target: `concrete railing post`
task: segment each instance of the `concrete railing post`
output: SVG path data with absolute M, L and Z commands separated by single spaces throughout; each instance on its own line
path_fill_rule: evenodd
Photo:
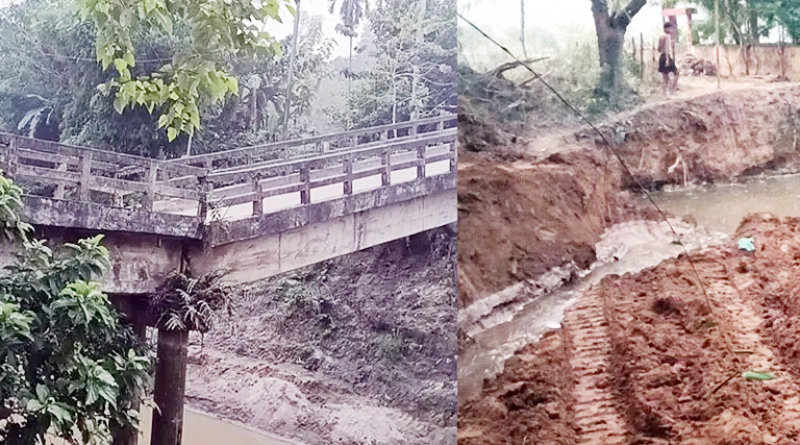
M 88 151 L 82 153 L 80 158 L 81 172 L 81 176 L 79 188 L 79 200 L 83 202 L 88 202 L 90 199 L 91 171 L 92 161 L 92 153 Z
M 386 186 L 390 185 L 391 181 L 391 174 L 392 170 L 391 161 L 391 155 L 389 150 L 384 150 L 381 154 L 381 165 L 385 168 L 381 175 L 382 181 L 382 186 Z
M 300 193 L 301 200 L 301 204 L 308 204 L 311 202 L 310 197 L 310 170 L 308 166 L 303 166 L 300 170 L 300 178 L 303 185 L 303 188 Z
M 418 161 L 417 170 L 417 178 L 424 178 L 426 174 L 425 172 L 426 168 L 427 148 L 424 144 L 423 146 L 417 148 L 417 163 Z
M 144 201 L 144 209 L 147 211 L 152 211 L 155 198 L 155 188 L 157 180 L 158 172 L 158 165 L 156 161 L 150 159 L 150 164 L 148 169 L 147 182 L 147 188 L 146 195 Z
M 66 186 L 62 183 L 58 183 L 54 192 L 54 199 L 64 199 L 66 192 Z M 67 171 L 67 163 L 58 163 L 56 170 L 59 171 Z M 116 204 L 116 198 L 115 201 Z
M 343 174 L 346 175 L 344 182 L 344 191 L 343 189 L 345 195 L 352 195 L 353 191 L 352 170 L 353 164 L 353 160 L 352 155 L 346 157 L 343 161 Z
M 15 137 L 10 140 L 10 143 L 6 157 L 6 161 L 8 170 L 4 173 L 11 179 L 15 179 L 17 174 L 18 162 L 19 162 L 17 149 L 18 147 L 18 141 Z
M 448 145 L 450 145 L 450 156 L 451 154 L 450 160 L 449 171 L 454 174 L 457 170 L 457 142 L 452 142 Z
M 257 174 L 253 181 L 253 185 L 255 196 L 253 202 L 253 216 L 259 216 L 263 215 L 263 200 L 264 198 L 263 193 L 263 189 L 260 183 L 260 178 Z
M 205 224 L 207 220 L 209 203 L 211 193 L 212 185 L 205 176 L 198 177 L 200 188 L 200 199 L 198 207 L 198 217 L 200 225 Z

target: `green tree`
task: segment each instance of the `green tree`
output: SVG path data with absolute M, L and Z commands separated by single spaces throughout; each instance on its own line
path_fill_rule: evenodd
M 17 242 L 20 247 L 19 259 L 0 276 L 0 444 L 26 444 L 43 443 L 46 435 L 58 436 L 74 443 L 109 443 L 113 435 L 127 427 L 136 427 L 140 396 L 148 386 L 151 363 L 144 346 L 131 330 L 123 325 L 96 280 L 109 266 L 108 252 L 101 244 L 102 236 L 64 245 L 62 252 L 55 253 L 41 241 L 29 239 L 31 227 L 20 220 L 22 190 L 0 174 L 0 225 L 8 240 Z
M 203 101 L 220 102 L 229 95 L 238 93 L 238 81 L 226 68 L 225 59 L 248 50 L 265 50 L 280 51 L 280 46 L 271 35 L 263 30 L 269 20 L 280 20 L 279 11 L 282 3 L 292 12 L 291 3 L 285 0 L 227 0 L 223 2 L 210 2 L 199 0 L 138 0 L 121 2 L 106 0 L 77 0 L 81 17 L 94 23 L 96 31 L 96 56 L 104 71 L 113 67 L 116 75 L 100 87 L 104 93 L 115 95 L 114 107 L 120 114 L 128 107 L 145 106 L 150 113 L 158 111 L 158 126 L 167 130 L 168 139 L 172 141 L 181 133 L 192 134 L 200 125 L 200 109 Z M 152 33 L 173 34 L 179 24 L 186 33 L 187 47 L 185 51 L 176 52 L 169 61 L 164 61 L 154 72 L 136 72 L 138 37 Z
M 151 157 L 170 158 L 179 156 L 186 152 L 188 135 L 182 135 L 170 143 L 165 132 L 156 128 L 157 119 L 144 107 L 129 109 L 121 115 L 114 110 L 112 97 L 101 94 L 95 87 L 112 79 L 112 73 L 104 71 L 95 61 L 95 35 L 93 26 L 82 21 L 58 0 L 27 0 L 20 4 L 0 9 L 0 131 L 27 133 L 17 128 L 20 122 L 48 107 L 58 134 L 47 138 L 75 145 L 82 145 Z M 229 72 L 241 81 L 238 94 L 222 102 L 202 104 L 203 129 L 193 134 L 192 153 L 202 153 L 271 141 L 275 134 L 275 124 L 283 119 L 287 84 L 288 51 L 280 53 L 243 52 L 226 59 Z M 320 80 L 329 72 L 327 65 L 334 43 L 323 35 L 319 18 L 304 14 L 301 20 L 290 116 L 292 120 L 291 134 L 299 135 L 303 128 L 294 122 L 307 114 Z M 157 32 L 140 37 L 137 46 L 137 71 L 144 73 L 156 71 L 162 62 L 190 48 L 187 29 L 178 23 L 172 36 Z M 281 41 L 281 46 L 288 46 L 291 38 Z
M 349 41 L 349 66 L 347 74 L 348 82 L 348 96 L 351 92 L 352 65 L 353 55 L 353 38 L 358 35 L 355 30 L 360 23 L 364 15 L 366 7 L 366 0 L 341 0 L 339 12 L 341 23 L 336 26 L 336 31 L 342 35 L 348 37 Z M 330 0 L 330 7 L 329 12 L 333 14 L 336 6 L 337 0 Z
M 445 110 L 453 110 L 457 102 L 456 79 L 457 33 L 455 22 L 455 3 L 445 0 L 430 0 L 416 4 L 424 7 L 424 14 L 417 8 L 408 8 L 407 2 L 400 0 L 385 0 L 377 3 L 368 15 L 369 29 L 363 38 L 361 46 L 366 48 L 364 56 L 372 59 L 363 72 L 354 73 L 359 83 L 358 93 L 350 98 L 347 112 L 338 117 L 345 127 L 363 127 L 405 121 L 413 117 L 423 118 Z

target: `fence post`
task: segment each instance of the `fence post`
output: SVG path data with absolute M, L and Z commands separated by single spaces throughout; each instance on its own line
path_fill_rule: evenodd
M 148 169 L 147 184 L 147 190 L 146 195 L 144 201 L 144 209 L 147 211 L 152 211 L 155 198 L 155 187 L 157 180 L 158 166 L 155 160 L 150 160 L 150 164 Z
M 381 175 L 382 181 L 382 186 L 386 186 L 390 185 L 391 181 L 391 173 L 392 169 L 391 164 L 391 156 L 388 148 L 381 153 L 381 165 L 385 168 Z
M 450 166 L 449 171 L 452 173 L 456 172 L 457 168 L 457 156 L 458 152 L 457 147 L 457 142 L 452 142 L 448 145 L 450 145 L 450 150 L 451 154 L 450 161 Z
M 640 60 L 641 74 L 641 78 L 644 79 L 645 68 L 644 59 L 644 42 L 643 33 L 640 33 Z
M 308 165 L 301 167 L 300 174 L 300 179 L 303 184 L 303 188 L 300 193 L 301 200 L 301 204 L 310 204 L 310 170 Z
M 344 191 L 343 189 L 345 195 L 352 195 L 353 191 L 352 171 L 353 164 L 352 153 L 343 160 L 343 174 L 346 175 L 344 182 Z
M 88 202 L 90 199 L 91 169 L 92 161 L 92 152 L 86 151 L 82 153 L 80 158 L 81 170 L 81 178 L 79 186 L 79 200 L 83 202 Z
M 263 215 L 263 199 L 264 199 L 262 187 L 260 183 L 260 176 L 257 174 L 253 181 L 253 185 L 255 193 L 253 204 L 253 216 L 259 216 Z
M 64 184 L 58 183 L 54 192 L 54 199 L 64 199 L 66 192 L 66 188 Z M 56 170 L 59 171 L 67 171 L 67 163 L 58 163 Z M 115 196 L 115 205 L 116 203 L 116 194 Z

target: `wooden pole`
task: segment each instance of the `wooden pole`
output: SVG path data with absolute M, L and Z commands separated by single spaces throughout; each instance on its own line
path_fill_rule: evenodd
M 715 24 L 716 32 L 715 30 L 716 40 L 716 65 L 717 83 L 718 89 L 721 89 L 720 72 L 720 35 L 719 12 L 719 0 L 715 0 Z
M 645 68 L 644 59 L 644 42 L 643 33 L 640 33 L 640 61 L 641 71 L 640 71 L 642 80 L 644 77 Z

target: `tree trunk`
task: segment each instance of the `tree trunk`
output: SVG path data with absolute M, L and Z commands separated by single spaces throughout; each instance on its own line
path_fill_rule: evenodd
M 635 93 L 625 82 L 622 69 L 622 55 L 625 33 L 630 21 L 646 3 L 646 0 L 632 0 L 621 10 L 610 13 L 606 0 L 592 0 L 592 9 L 598 40 L 599 58 L 601 71 L 596 95 L 606 99 L 612 108 L 619 108 L 623 102 L 625 98 Z
M 349 38 L 349 56 L 348 75 L 347 79 L 348 81 L 348 100 L 351 95 L 351 83 L 353 75 L 352 70 L 353 48 L 353 42 L 352 29 Z
M 295 0 L 296 6 L 295 10 L 294 32 L 292 42 L 292 52 L 290 56 L 290 60 L 288 76 L 288 82 L 286 95 L 284 120 L 283 124 L 282 139 L 285 140 L 288 138 L 288 125 L 290 110 L 291 99 L 295 64 L 299 31 L 300 11 L 300 0 Z
M 413 66 L 412 89 L 410 120 L 414 120 L 419 119 L 420 111 L 420 107 L 417 100 L 417 96 L 419 87 L 420 67 L 419 59 L 418 57 Z M 427 7 L 427 0 L 418 0 L 417 30 L 416 35 L 415 46 L 417 54 L 419 54 L 424 40 L 424 20 Z
M 521 33 L 520 38 L 523 51 L 524 58 L 528 59 L 527 47 L 526 49 L 525 32 L 525 15 L 524 0 L 520 0 L 521 24 Z
M 622 53 L 624 42 L 624 37 L 625 29 L 621 30 L 609 27 L 605 27 L 602 31 L 598 30 L 599 53 L 600 65 L 600 81 L 598 91 L 601 96 L 607 99 L 612 107 L 618 107 L 624 95 L 631 92 L 630 88 L 625 84 L 622 68 Z

